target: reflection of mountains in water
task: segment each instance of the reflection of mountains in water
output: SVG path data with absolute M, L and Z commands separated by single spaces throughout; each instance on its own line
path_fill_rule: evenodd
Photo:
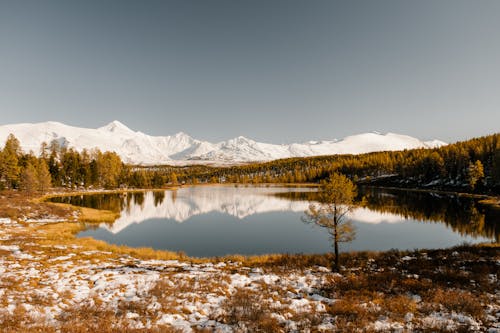
M 242 220 L 250 215 L 274 212 L 290 212 L 303 213 L 308 207 L 310 202 L 306 200 L 291 200 L 285 196 L 273 195 L 277 193 L 289 193 L 293 191 L 310 192 L 312 189 L 293 189 L 273 187 L 266 188 L 244 187 L 222 187 L 209 187 L 183 188 L 176 191 L 137 193 L 129 195 L 117 206 L 121 207 L 120 217 L 112 225 L 104 224 L 103 227 L 113 233 L 118 233 L 134 223 L 140 223 L 146 220 L 162 218 L 174 220 L 181 223 L 195 216 L 215 212 L 226 214 Z M 351 218 L 359 222 L 372 223 L 393 223 L 400 222 L 404 219 L 397 215 L 392 214 L 375 212 L 365 208 L 358 208 L 352 214 Z

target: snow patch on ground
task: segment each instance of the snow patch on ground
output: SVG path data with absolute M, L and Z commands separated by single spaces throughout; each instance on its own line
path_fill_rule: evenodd
M 272 271 L 259 267 L 244 267 L 239 262 L 209 263 L 194 263 L 177 260 L 141 260 L 128 255 L 117 255 L 107 251 L 91 250 L 81 251 L 78 245 L 38 245 L 32 240 L 24 242 L 21 236 L 0 241 L 0 300 L 4 305 L 0 313 L 12 313 L 21 305 L 31 318 L 40 318 L 52 325 L 66 309 L 91 302 L 103 304 L 107 308 L 117 312 L 121 304 L 139 304 L 147 299 L 147 310 L 155 315 L 146 321 L 132 308 L 128 308 L 124 318 L 129 326 L 140 329 L 162 325 L 170 325 L 188 333 L 196 328 L 219 332 L 233 332 L 237 327 L 219 320 L 223 314 L 224 304 L 232 300 L 236 293 L 243 291 L 255 296 L 258 300 L 254 306 L 265 305 L 272 311 L 271 318 L 275 319 L 289 331 L 301 331 L 300 316 L 317 315 L 320 319 L 314 330 L 328 332 L 336 329 L 336 317 L 327 312 L 328 307 L 336 304 L 335 293 L 325 293 L 321 288 L 327 279 L 346 279 L 349 274 L 357 274 L 357 270 L 346 270 L 343 274 L 333 273 L 326 267 L 316 266 L 306 270 L 292 269 L 285 271 Z M 390 331 L 397 332 L 412 331 L 415 325 L 431 329 L 444 329 L 453 331 L 466 326 L 472 331 L 481 330 L 498 331 L 500 318 L 499 292 L 487 295 L 492 299 L 486 310 L 488 327 L 464 313 L 452 313 L 437 311 L 424 316 L 409 312 L 398 322 L 382 316 L 368 325 L 371 330 L 383 332 Z M 4 222 L 1 231 L 8 236 L 19 233 L 20 228 L 34 227 Z M 400 258 L 398 264 L 409 264 L 415 260 L 428 258 L 427 254 L 420 253 Z M 359 304 L 369 310 L 381 311 L 381 307 L 372 302 Z M 419 307 L 422 302 L 422 296 L 415 294 L 407 294 Z M 489 274 L 485 278 L 493 284 L 497 281 L 497 274 Z M 372 259 L 366 262 L 373 271 L 378 269 Z M 409 279 L 419 279 L 419 275 L 403 273 Z M 17 284 L 15 288 L 2 287 L 13 281 Z M 150 294 L 155 291 L 160 293 L 164 290 L 167 294 L 163 296 Z M 164 297 L 169 304 L 161 303 L 159 297 Z M 159 283 L 163 284 L 160 291 L 155 289 Z

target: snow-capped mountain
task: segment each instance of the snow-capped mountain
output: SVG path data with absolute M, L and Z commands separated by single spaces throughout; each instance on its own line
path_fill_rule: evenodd
M 113 121 L 105 126 L 95 129 L 75 127 L 56 122 L 29 123 L 6 125 L 0 126 L 0 143 L 3 145 L 8 135 L 12 133 L 20 140 L 21 148 L 26 152 L 32 151 L 36 154 L 40 152 L 40 147 L 43 142 L 49 143 L 55 140 L 64 146 L 78 150 L 98 148 L 102 151 L 115 151 L 126 163 L 147 165 L 164 164 L 221 163 L 236 163 L 258 161 L 267 161 L 281 158 L 341 154 L 358 154 L 377 151 L 389 151 L 419 148 L 429 148 L 438 147 L 447 143 L 437 140 L 425 142 L 409 136 L 391 133 L 384 134 L 370 133 L 349 136 L 341 140 L 323 141 L 314 141 L 281 145 L 257 142 L 241 136 L 230 140 L 214 143 L 195 139 L 182 132 L 169 136 L 150 136 L 141 132 L 132 130 L 118 121 Z

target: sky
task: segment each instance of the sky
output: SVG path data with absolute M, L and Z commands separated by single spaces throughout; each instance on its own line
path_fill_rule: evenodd
M 285 143 L 334 138 L 371 131 L 401 133 L 427 140 L 436 138 L 449 142 L 500 132 L 500 1 L 425 1 L 406 1 L 262 0 L 138 1 L 116 0 L 99 1 L 0 0 L 0 125 L 27 122 L 57 121 L 76 126 L 97 128 L 117 119 L 134 130 L 154 135 L 168 135 L 183 131 L 198 139 L 220 141 L 241 135 L 263 142 Z

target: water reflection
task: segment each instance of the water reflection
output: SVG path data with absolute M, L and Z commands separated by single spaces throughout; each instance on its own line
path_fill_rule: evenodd
M 440 194 L 429 192 L 408 191 L 393 189 L 380 189 L 368 187 L 361 187 L 358 189 L 357 206 L 367 208 L 373 212 L 386 213 L 396 215 L 396 220 L 409 219 L 425 222 L 444 223 L 454 231 L 464 236 L 483 237 L 499 240 L 500 232 L 500 211 L 479 204 L 477 199 L 450 194 Z M 302 192 L 277 193 L 278 196 L 292 200 L 300 201 L 317 199 L 317 193 L 313 192 L 306 193 Z
M 153 192 L 154 201 L 154 205 L 157 206 L 161 205 L 163 202 L 165 198 L 165 192 L 163 191 L 159 191 L 157 192 Z M 175 201 L 172 197 L 173 200 L 172 200 L 175 204 Z
M 316 253 L 329 251 L 331 246 L 326 232 L 303 224 L 300 220 L 310 201 L 315 199 L 315 189 L 306 188 L 203 186 L 182 188 L 176 191 L 164 191 L 140 193 L 92 195 L 53 199 L 78 205 L 120 212 L 120 217 L 112 224 L 102 225 L 97 229 L 84 231 L 80 236 L 90 236 L 113 243 L 181 251 L 194 256 L 210 256 L 234 253 L 257 254 L 276 252 L 302 253 Z M 344 246 L 342 250 L 378 250 L 447 247 L 466 242 L 477 242 L 499 237 L 491 212 L 479 206 L 472 200 L 452 197 L 440 197 L 421 193 L 366 189 L 360 189 L 358 201 L 360 205 L 351 216 L 358 231 L 357 240 Z

